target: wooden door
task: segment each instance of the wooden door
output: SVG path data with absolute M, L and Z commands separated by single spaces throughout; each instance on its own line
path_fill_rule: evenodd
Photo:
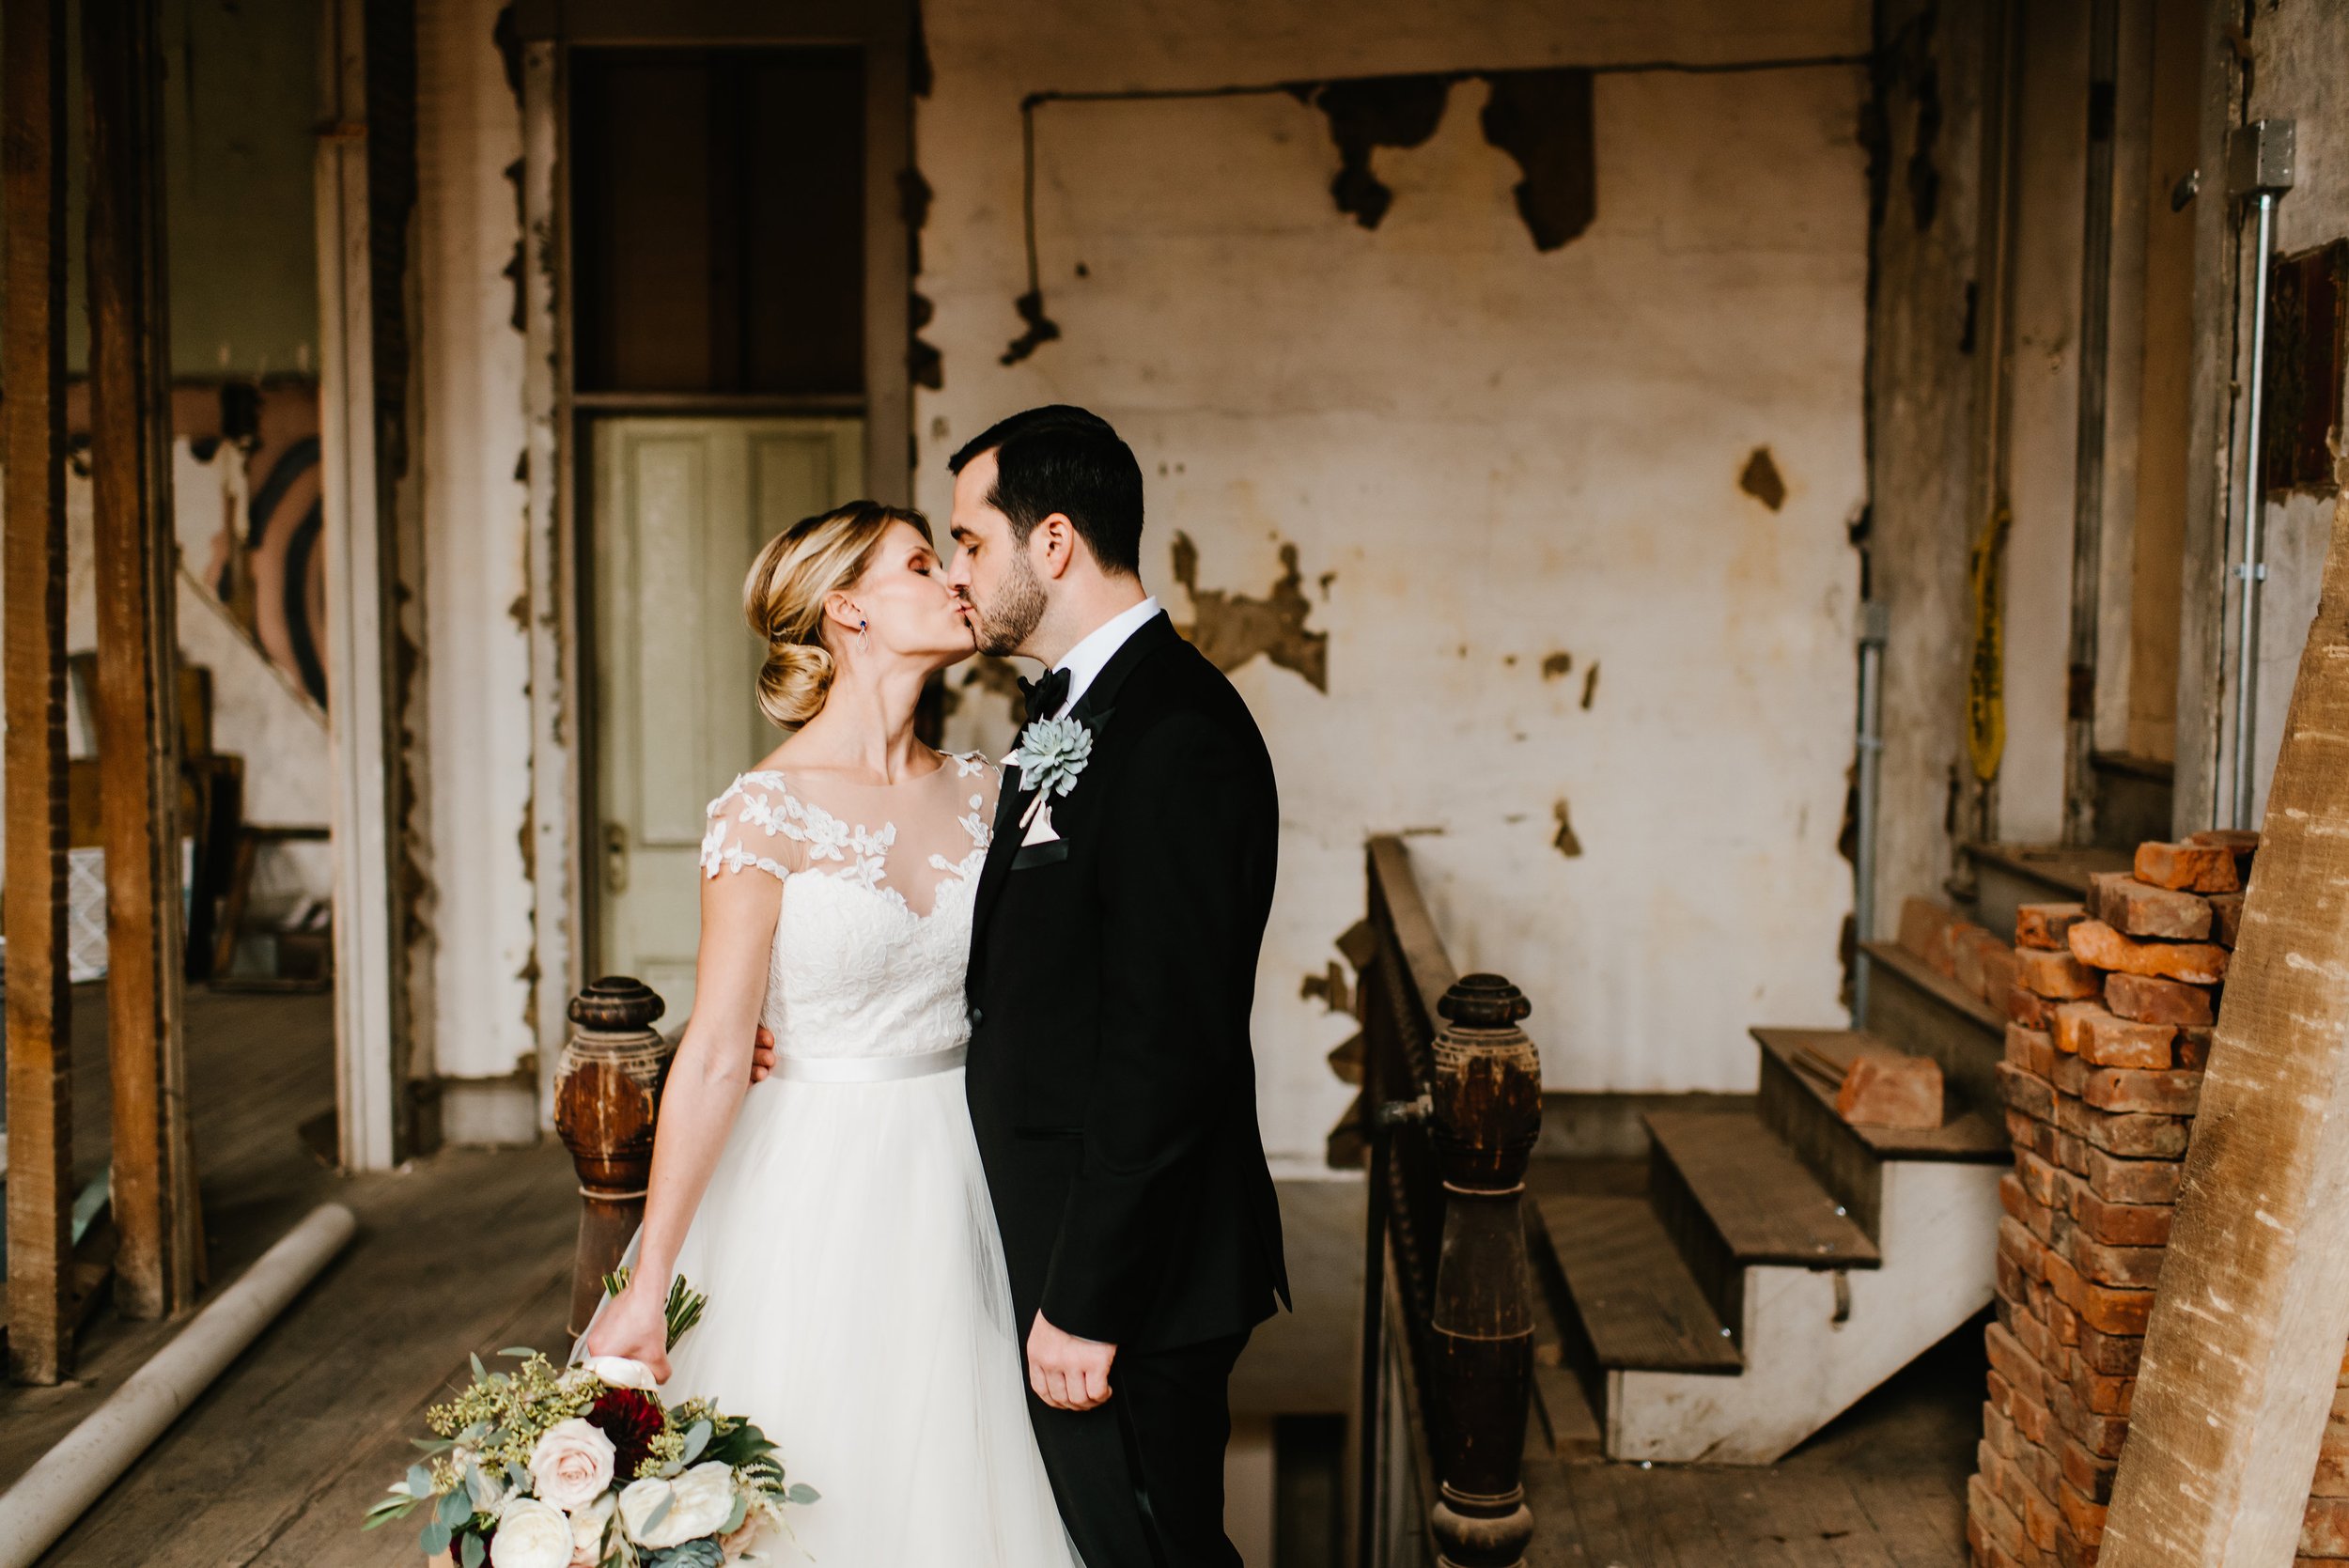
M 698 851 L 708 802 L 781 738 L 755 705 L 754 681 L 764 652 L 742 620 L 743 578 L 762 543 L 798 520 L 854 498 L 863 489 L 862 422 L 838 418 L 605 418 L 595 425 L 592 503 L 597 830 L 591 861 L 599 884 L 597 972 L 637 975 L 666 1000 L 661 1028 L 678 1028 L 691 1010 L 698 928 Z

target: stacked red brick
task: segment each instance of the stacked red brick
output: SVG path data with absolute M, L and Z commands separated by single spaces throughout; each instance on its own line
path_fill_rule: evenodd
M 1993 1008 L 2002 1008 L 2015 975 L 2015 955 L 2011 941 L 1928 900 L 1911 898 L 1905 903 L 1899 924 L 1898 945 L 1969 995 L 1977 996 Z
M 2224 974 L 2240 917 L 2242 882 L 2256 836 L 2210 832 L 2183 843 L 2140 846 L 2132 871 L 2097 876 L 2088 905 L 2029 905 L 2018 912 L 2005 1058 L 1998 1070 L 2016 1166 L 2002 1180 L 1996 1321 L 1987 1331 L 1991 1373 L 1978 1473 L 1969 1483 L 1968 1537 L 1976 1565 L 2080 1568 L 2096 1560 L 2146 1327 Z

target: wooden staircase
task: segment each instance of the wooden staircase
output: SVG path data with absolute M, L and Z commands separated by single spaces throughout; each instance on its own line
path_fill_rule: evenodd
M 1999 1174 L 2012 1157 L 1991 1080 L 2002 1048 L 2003 1019 L 1906 952 L 1872 943 L 1865 1032 L 1757 1028 L 1761 1088 L 1753 1111 L 1658 1111 L 1646 1117 L 1651 1159 L 1645 1196 L 1548 1194 L 1527 1205 L 1538 1299 L 1536 1398 L 1543 1429 L 1560 1452 L 1596 1449 L 1614 1460 L 1761 1465 L 1775 1460 L 1966 1321 L 1992 1298 Z M 1943 1126 L 1924 1132 L 1849 1126 L 1835 1113 L 1831 1090 L 1797 1064 L 1797 1053 L 1814 1052 L 1841 1064 L 1863 1048 L 1889 1045 L 1941 1061 L 1950 1110 Z

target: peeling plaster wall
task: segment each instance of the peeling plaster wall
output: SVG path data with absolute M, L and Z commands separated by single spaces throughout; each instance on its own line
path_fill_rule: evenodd
M 1874 440 L 1870 541 L 1871 589 L 1887 610 L 1875 928 L 1862 939 L 1890 938 L 1905 897 L 1937 897 L 1952 864 L 1952 782 L 1968 776 L 1965 718 L 1971 613 L 1966 590 L 1968 552 L 1976 520 L 1970 494 L 1980 379 L 1988 352 L 1981 322 L 1983 4 L 1979 0 L 1911 0 L 1885 8 L 1879 219 L 1870 377 Z
M 431 1028 L 438 1073 L 445 1079 L 502 1079 L 493 1089 L 466 1090 L 443 1099 L 443 1135 L 458 1142 L 527 1136 L 536 1124 L 534 1080 L 522 1070 L 536 1048 L 531 1020 L 535 893 L 523 845 L 532 792 L 524 486 L 516 469 L 524 447 L 523 337 L 514 325 L 514 284 L 507 272 L 521 233 L 516 191 L 506 171 L 521 157 L 521 115 L 493 39 L 497 0 L 425 0 L 418 8 L 420 351 L 426 680 L 431 722 L 425 784 L 429 795 L 430 940 L 435 976 Z
M 1838 1022 L 1838 930 L 1850 906 L 1850 869 L 1835 849 L 1852 744 L 1857 558 L 1845 536 L 1864 494 L 1861 409 L 1868 198 L 1857 130 L 1868 83 L 1859 65 L 1740 74 L 1600 74 L 1595 84 L 1596 217 L 1579 239 L 1537 253 L 1512 194 L 1521 172 L 1479 129 L 1487 85 L 1462 81 L 1423 145 L 1372 155 L 1393 201 L 1374 231 L 1334 210 L 1329 121 L 1288 96 L 1042 106 L 1035 126 L 1041 280 L 1061 336 L 1008 370 L 997 359 L 1022 325 L 1019 101 L 1029 91 L 1211 85 L 1375 73 L 1864 53 L 1869 8 L 1827 0 L 1759 9 L 1707 0 L 1656 6 L 1366 5 L 1338 25 L 1303 1 L 1120 7 L 932 0 L 923 13 L 937 85 L 917 110 L 917 152 L 934 198 L 922 241 L 944 387 L 917 395 L 918 499 L 943 515 L 947 454 L 995 416 L 1033 402 L 1075 399 L 1108 415 L 1136 447 L 1151 487 L 1143 575 L 1181 622 L 1225 619 L 1243 595 L 1263 628 L 1302 595 L 1302 631 L 1326 635 L 1326 689 L 1265 656 L 1234 671 L 1267 733 L 1283 787 L 1283 874 L 1256 1010 L 1264 1121 L 1275 1155 L 1308 1168 L 1348 1096 L 1322 1058 L 1351 1028 L 1322 1001 L 1333 939 L 1361 913 L 1364 836 L 1404 829 L 1455 960 L 1505 972 L 1527 990 L 1551 1085 L 1618 1090 L 1750 1088 L 1752 1022 Z M 950 738 L 1001 749 L 1010 707 L 982 682 L 960 693 Z M 1739 487 L 1755 449 L 1766 446 L 1784 490 L 1777 510 Z

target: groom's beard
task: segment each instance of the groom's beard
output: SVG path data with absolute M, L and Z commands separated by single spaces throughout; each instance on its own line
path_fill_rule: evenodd
M 1048 607 L 1048 595 L 1023 551 L 1015 551 L 1008 579 L 988 604 L 973 603 L 974 631 L 978 651 L 996 657 L 1007 657 L 1019 652 L 1038 626 Z

